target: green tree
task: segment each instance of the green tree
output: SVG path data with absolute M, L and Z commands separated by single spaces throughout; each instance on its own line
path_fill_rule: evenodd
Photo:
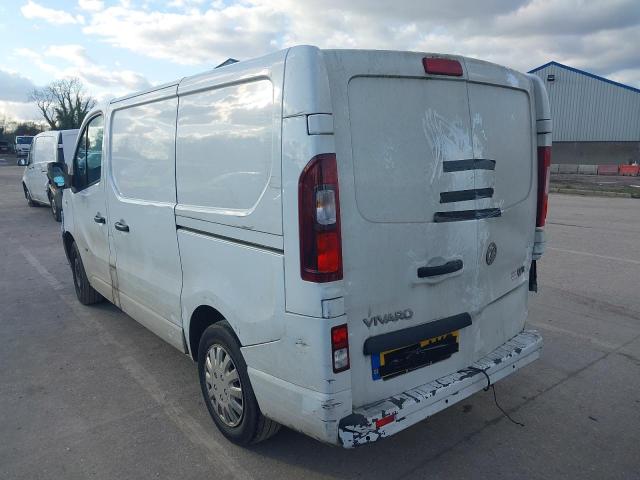
M 38 108 L 51 129 L 56 130 L 74 129 L 79 128 L 87 113 L 96 105 L 96 100 L 86 93 L 83 85 L 80 79 L 76 78 L 69 78 L 55 81 L 45 87 L 33 90 L 29 98 L 35 102 Z

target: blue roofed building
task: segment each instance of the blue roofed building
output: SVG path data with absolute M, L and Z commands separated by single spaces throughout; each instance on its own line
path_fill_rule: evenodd
M 552 162 L 562 164 L 627 164 L 633 162 L 640 162 L 640 89 L 604 78 L 594 74 L 552 61 L 528 72 L 540 77 L 546 85 L 550 101 L 553 125 L 553 147 Z

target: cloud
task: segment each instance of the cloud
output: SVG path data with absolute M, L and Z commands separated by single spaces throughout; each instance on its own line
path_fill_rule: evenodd
M 279 12 L 268 6 L 235 4 L 218 10 L 213 8 L 201 13 L 195 9 L 184 13 L 174 13 L 139 10 L 122 6 L 110 7 L 99 13 L 92 16 L 90 22 L 82 31 L 87 34 L 100 36 L 113 46 L 128 49 L 146 56 L 168 60 L 181 64 L 207 64 L 212 66 L 231 56 L 245 58 L 262 54 L 278 49 L 280 45 L 275 40 L 286 27 L 287 17 L 283 12 Z M 118 29 L 116 35 L 113 27 Z
M 104 2 L 100 0 L 78 0 L 78 5 L 80 9 L 88 11 L 93 11 L 93 12 L 102 10 L 104 7 Z
M 73 15 L 63 10 L 58 10 L 45 7 L 31 0 L 28 0 L 28 3 L 22 6 L 20 10 L 23 16 L 28 19 L 39 19 L 55 25 L 76 24 L 80 24 L 84 23 L 84 17 L 80 15 L 73 16 Z
M 28 101 L 28 96 L 35 87 L 31 80 L 16 73 L 9 72 L 4 70 L 0 70 L 0 101 L 23 102 Z
M 98 96 L 105 95 L 107 91 L 112 92 L 112 96 L 150 87 L 149 81 L 142 75 L 136 72 L 125 69 L 116 70 L 97 63 L 88 55 L 84 46 L 73 44 L 53 45 L 46 47 L 43 54 L 24 48 L 20 48 L 15 52 L 20 56 L 28 59 L 42 70 L 50 74 L 53 79 L 76 77 L 80 78 L 87 86 L 91 93 Z
M 203 3 L 197 0 L 174 0 L 168 12 L 134 6 L 126 2 L 93 13 L 83 29 L 84 34 L 98 37 L 114 47 L 130 50 L 138 54 L 175 63 L 210 67 L 229 57 L 247 59 L 296 44 L 313 44 L 323 48 L 372 48 L 454 53 L 481 58 L 525 71 L 554 59 L 605 76 L 629 79 L 632 84 L 640 85 L 640 58 L 633 38 L 640 38 L 640 11 L 635 0 L 610 0 L 606 4 L 576 0 L 490 0 L 479 2 L 460 0 L 396 0 L 391 8 L 384 0 L 305 0 L 241 0 L 236 3 L 221 1 Z
M 29 121 L 42 122 L 43 120 L 42 116 L 33 102 L 17 102 L 0 100 L 0 118 L 3 117 L 18 121 Z

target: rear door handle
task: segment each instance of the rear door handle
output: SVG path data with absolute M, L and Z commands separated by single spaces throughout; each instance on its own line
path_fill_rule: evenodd
M 98 213 L 94 217 L 94 221 L 97 223 L 101 224 L 105 224 L 106 222 L 105 218 Z
M 443 275 L 455 272 L 461 270 L 463 267 L 463 261 L 458 259 L 450 261 L 444 264 L 430 267 L 422 267 L 418 268 L 417 273 L 419 278 L 425 278 Z
M 129 232 L 129 226 L 119 221 L 117 222 L 115 222 L 114 226 L 116 229 L 117 230 L 124 232 Z

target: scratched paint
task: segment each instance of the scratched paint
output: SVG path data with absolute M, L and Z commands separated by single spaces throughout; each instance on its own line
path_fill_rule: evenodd
M 340 442 L 346 449 L 378 441 L 420 421 L 486 387 L 486 383 L 483 371 L 487 373 L 493 382 L 511 374 L 539 356 L 542 345 L 542 337 L 535 331 L 523 331 L 489 354 L 467 367 L 423 385 L 359 409 L 341 421 L 338 432 Z M 390 415 L 396 416 L 394 421 L 380 428 L 376 427 L 376 421 Z
M 442 162 L 452 160 L 468 158 L 472 158 L 472 149 L 469 132 L 461 118 L 450 120 L 431 108 L 427 108 L 424 114 L 422 123 L 423 131 L 431 149 L 432 154 L 439 168 L 434 168 L 429 182 L 432 186 L 442 175 Z

